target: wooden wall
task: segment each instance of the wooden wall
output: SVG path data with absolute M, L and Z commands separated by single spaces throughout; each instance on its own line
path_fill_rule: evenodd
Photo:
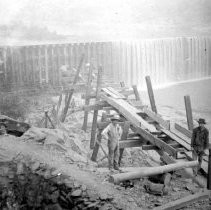
M 60 85 L 61 78 L 59 69 L 63 65 L 68 65 L 70 70 L 77 67 L 81 55 L 85 53 L 85 61 L 82 70 L 82 74 L 85 74 L 85 64 L 89 62 L 93 63 L 96 69 L 98 65 L 103 64 L 104 72 L 110 80 L 118 82 L 123 81 L 129 85 L 136 84 L 141 86 L 145 83 L 143 78 L 147 75 L 150 75 L 154 86 L 171 82 L 206 77 L 211 75 L 211 37 L 187 37 L 185 38 L 177 38 L 159 39 L 132 41 L 106 42 L 76 43 L 67 44 L 47 45 L 26 46 L 12 47 L 5 46 L 0 48 L 0 77 L 1 85 L 11 86 L 19 88 L 24 87 L 35 88 L 44 84 L 49 84 L 56 87 Z

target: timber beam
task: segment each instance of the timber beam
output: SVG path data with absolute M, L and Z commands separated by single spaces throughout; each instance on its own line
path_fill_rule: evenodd
M 208 191 L 204 191 L 206 192 L 202 192 L 187 196 L 177 200 L 169 202 L 167 204 L 154 208 L 154 210 L 173 210 L 180 209 L 191 204 L 191 203 L 195 203 L 194 202 L 206 199 L 210 197 L 210 192 Z
M 143 109 L 144 113 L 145 113 L 152 119 L 156 122 L 158 123 L 163 127 L 168 130 L 170 130 L 170 122 L 165 120 L 160 116 L 154 112 L 152 112 L 149 108 L 145 107 Z
M 142 150 L 155 150 L 159 149 L 157 146 L 153 145 L 142 145 Z
M 175 124 L 175 129 L 185 135 L 189 138 L 193 137 L 192 136 L 192 131 L 191 131 L 176 123 Z
M 147 144 L 145 143 L 147 142 L 142 139 L 135 139 L 133 140 L 123 140 L 119 141 L 119 145 L 120 149 L 123 148 L 140 147 L 144 144 Z
M 100 101 L 102 102 L 98 102 L 95 104 L 91 105 L 87 105 L 83 106 L 83 110 L 86 111 L 98 110 L 102 110 L 106 107 L 110 107 L 111 106 L 107 103 L 103 101 L 104 102 Z
M 137 127 L 133 128 L 133 130 L 141 135 L 145 140 L 149 141 L 152 145 L 156 146 L 161 149 L 165 151 L 169 154 L 176 158 L 177 156 L 177 150 L 163 141 L 156 137 L 151 134 L 140 127 Z

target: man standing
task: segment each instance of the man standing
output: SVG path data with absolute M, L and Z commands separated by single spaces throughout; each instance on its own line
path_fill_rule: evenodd
M 7 131 L 6 126 L 4 123 L 0 123 L 0 135 L 7 135 Z
M 109 170 L 114 170 L 112 169 L 119 170 L 118 164 L 119 158 L 119 141 L 121 137 L 122 133 L 122 129 L 118 123 L 119 121 L 119 117 L 117 116 L 115 116 L 111 118 L 111 123 L 103 130 L 102 134 L 102 138 L 108 140 L 108 150 Z
M 209 145 L 209 133 L 208 129 L 203 126 L 206 124 L 205 119 L 201 119 L 201 118 L 198 120 L 199 126 L 193 129 L 193 132 L 191 142 L 191 146 L 193 153 L 193 159 L 196 160 L 197 160 L 197 156 L 198 158 L 199 165 L 197 171 L 195 171 L 194 172 L 196 176 L 197 174 L 197 172 L 201 167 L 203 155 L 205 155 L 205 150 L 208 149 Z

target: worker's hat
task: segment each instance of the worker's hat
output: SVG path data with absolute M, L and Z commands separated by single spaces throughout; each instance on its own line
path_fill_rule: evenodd
M 197 122 L 200 124 L 206 124 L 206 123 L 205 119 L 199 118 L 199 120 Z

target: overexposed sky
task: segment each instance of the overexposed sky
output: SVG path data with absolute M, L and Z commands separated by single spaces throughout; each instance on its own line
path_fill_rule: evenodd
M 56 31 L 59 33 L 72 35 L 95 34 L 102 34 L 113 35 L 122 33 L 126 36 L 131 36 L 138 31 L 149 30 L 153 29 L 158 30 L 168 28 L 172 29 L 178 25 L 186 25 L 188 26 L 196 24 L 203 25 L 203 24 L 208 25 L 211 19 L 211 0 L 0 0 L 0 24 L 8 24 L 20 21 L 28 25 L 46 26 L 52 31 Z

